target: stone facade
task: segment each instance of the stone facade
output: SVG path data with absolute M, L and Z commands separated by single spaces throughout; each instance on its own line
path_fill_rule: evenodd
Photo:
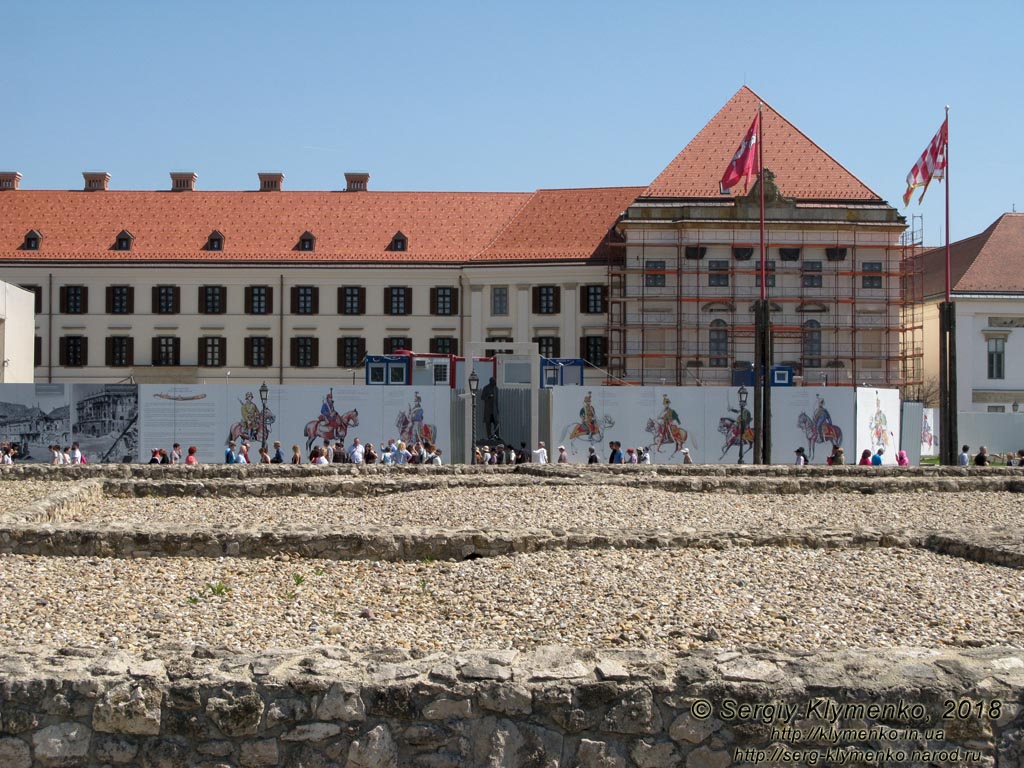
M 910 649 L 794 656 L 776 652 L 675 654 L 640 651 L 591 652 L 549 646 L 529 653 L 480 651 L 419 657 L 398 650 L 358 655 L 337 648 L 320 647 L 246 657 L 203 647 L 146 660 L 120 653 L 42 648 L 0 650 L 0 757 L 5 768 L 131 766 L 146 768 L 296 766 L 361 768 L 518 766 L 652 768 L 773 764 L 838 764 L 845 759 L 913 766 L 949 765 L 1016 766 L 1024 757 L 1020 702 L 1024 693 L 1024 653 L 1007 649 L 948 651 Z

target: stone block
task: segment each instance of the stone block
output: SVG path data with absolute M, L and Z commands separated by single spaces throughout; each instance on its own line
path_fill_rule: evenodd
M 650 734 L 660 732 L 662 728 L 662 720 L 660 712 L 654 703 L 651 691 L 644 686 L 627 693 L 610 709 L 602 724 L 602 729 L 608 732 L 624 734 Z
M 721 727 L 722 722 L 714 718 L 702 720 L 695 718 L 688 712 L 684 712 L 673 721 L 669 729 L 669 735 L 675 742 L 694 744 L 700 744 Z
M 317 708 L 316 717 L 321 720 L 339 720 L 343 722 L 361 722 L 366 719 L 366 708 L 359 694 L 358 686 L 338 684 L 333 684 Z
M 300 725 L 280 737 L 284 741 L 320 741 L 334 737 L 341 733 L 342 727 L 334 723 L 329 723 L 321 722 Z
M 32 762 L 29 745 L 20 739 L 7 737 L 8 738 L 0 738 L 0 764 L 6 768 L 31 768 Z
M 272 738 L 245 742 L 240 745 L 239 764 L 245 768 L 259 768 L 265 766 L 277 766 L 279 762 L 279 753 L 277 740 Z
M 577 752 L 577 763 L 580 768 L 626 768 L 626 762 L 624 758 L 614 753 L 614 751 L 607 743 L 603 742 L 582 739 Z
M 121 735 L 99 735 L 94 738 L 93 747 L 96 759 L 103 763 L 108 763 L 116 765 L 132 764 L 139 749 L 138 744 L 133 740 Z
M 390 731 L 386 725 L 381 724 L 351 744 L 348 755 L 348 761 L 345 768 L 398 768 L 398 751 Z
M 424 707 L 423 712 L 423 717 L 428 720 L 466 719 L 473 716 L 472 701 L 467 699 L 454 700 L 442 698 L 434 701 Z
M 507 715 L 522 714 L 530 714 L 532 710 L 532 697 L 528 689 L 523 686 L 514 684 L 496 684 L 480 688 L 478 692 L 478 699 L 482 708 Z
M 162 694 L 159 688 L 146 681 L 139 684 L 124 683 L 107 691 L 96 704 L 93 713 L 93 729 L 98 732 L 143 735 L 160 735 Z
M 90 729 L 79 723 L 64 723 L 46 727 L 31 735 L 36 762 L 43 768 L 62 768 L 82 765 L 86 762 L 90 747 L 92 734 Z
M 707 747 L 702 746 L 694 750 L 687 755 L 686 762 L 686 768 L 726 768 L 732 764 L 731 756 L 728 751 L 722 750 L 712 750 Z
M 207 701 L 206 714 L 223 734 L 230 737 L 250 736 L 255 735 L 258 731 L 265 707 L 262 698 L 254 692 L 250 692 L 240 695 L 233 695 L 229 694 L 229 698 L 212 697 Z

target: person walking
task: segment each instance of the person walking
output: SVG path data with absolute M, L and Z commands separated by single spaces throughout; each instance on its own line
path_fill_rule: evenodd
M 970 450 L 969 446 L 965 444 L 962 447 L 961 453 L 959 454 L 958 461 L 958 466 L 968 466 L 970 463 Z
M 538 443 L 538 447 L 532 452 L 535 458 L 535 462 L 539 464 L 548 464 L 548 454 L 544 442 L 542 441 Z
M 803 447 L 799 447 L 794 451 L 795 455 L 795 465 L 799 466 L 803 466 L 807 464 L 805 453 L 805 449 Z
M 170 456 L 170 464 L 175 465 L 180 464 L 182 460 L 182 452 L 180 443 L 175 442 L 172 446 L 172 450 Z
M 302 463 L 301 454 L 299 446 L 297 444 L 292 446 L 292 455 L 290 463 L 293 465 L 297 465 Z
M 691 465 L 695 463 L 692 458 L 688 448 L 682 448 L 683 460 L 683 465 Z
M 274 449 L 274 453 L 270 463 L 279 464 L 284 463 L 284 457 L 282 449 L 282 445 L 279 440 L 275 440 L 273 444 Z
M 989 466 L 991 463 L 990 457 L 985 446 L 980 446 L 977 454 L 974 459 L 974 466 Z
M 589 449 L 588 458 L 588 465 L 600 464 L 600 460 L 595 449 L 592 445 Z
M 871 456 L 871 465 L 876 467 L 882 465 L 883 461 L 884 447 L 880 447 L 875 454 Z
M 557 463 L 562 464 L 569 463 L 569 460 L 565 446 L 559 446 L 558 449 Z
M 188 448 L 187 456 L 185 460 L 186 465 L 194 466 L 198 464 L 197 451 L 198 451 L 197 446 L 193 445 Z
M 864 449 L 858 462 L 858 466 L 871 466 L 872 462 L 872 455 L 870 449 Z
M 234 441 L 230 441 L 225 450 L 224 461 L 228 464 L 233 464 L 237 463 L 236 449 L 236 445 Z
M 900 449 L 897 454 L 896 461 L 897 465 L 902 467 L 906 467 L 910 465 L 909 458 L 905 450 Z

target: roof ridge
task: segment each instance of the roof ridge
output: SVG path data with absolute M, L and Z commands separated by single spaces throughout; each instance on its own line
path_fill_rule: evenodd
M 466 261 L 471 261 L 486 252 L 491 246 L 495 244 L 500 237 L 522 213 L 528 204 L 533 200 L 539 190 L 535 190 L 517 209 L 509 219 L 498 229 L 490 240 L 476 253 L 470 256 Z

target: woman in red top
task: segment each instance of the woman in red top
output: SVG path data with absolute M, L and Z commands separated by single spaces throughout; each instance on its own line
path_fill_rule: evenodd
M 197 455 L 197 447 L 193 445 L 188 447 L 187 457 L 185 461 L 186 465 L 194 465 L 198 464 Z
M 871 466 L 871 453 L 870 449 L 864 449 L 859 460 L 858 465 L 865 466 Z

